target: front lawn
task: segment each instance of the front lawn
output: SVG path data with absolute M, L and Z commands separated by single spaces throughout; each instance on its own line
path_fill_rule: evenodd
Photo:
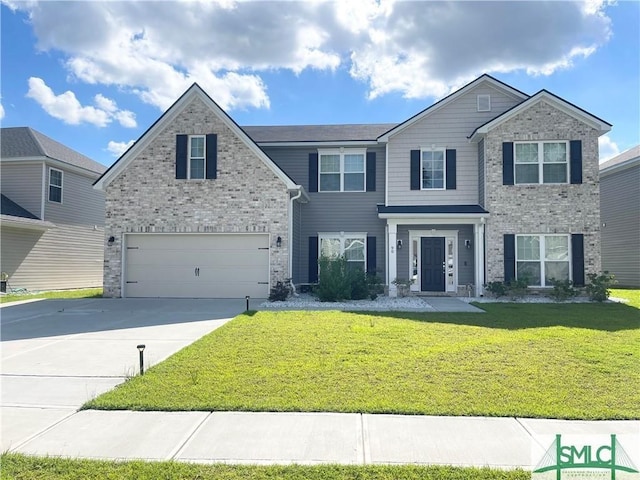
M 485 468 L 468 468 L 441 466 L 340 466 L 336 465 L 304 466 L 299 465 L 277 466 L 202 465 L 174 462 L 153 462 L 131 461 L 123 462 L 33 457 L 17 454 L 5 454 L 0 457 L 1 466 L 0 479 L 41 480 L 101 480 L 105 479 L 118 480 L 154 480 L 158 479 L 173 480 L 185 479 L 212 480 L 238 480 L 242 479 L 261 480 L 394 480 L 401 479 L 414 480 L 529 480 L 532 473 L 521 470 L 508 471 Z
M 18 294 L 12 293 L 0 296 L 0 303 L 7 303 L 31 299 L 66 299 L 89 298 L 101 298 L 103 294 L 103 288 L 91 288 L 89 289 L 63 290 L 55 291 L 50 291 L 35 293 L 30 293 Z
M 463 314 L 300 312 L 251 312 L 240 316 L 139 376 L 88 403 L 85 408 L 149 410 L 317 411 L 449 415 L 509 416 L 587 419 L 640 419 L 640 317 L 636 308 L 617 304 L 483 304 L 486 314 Z

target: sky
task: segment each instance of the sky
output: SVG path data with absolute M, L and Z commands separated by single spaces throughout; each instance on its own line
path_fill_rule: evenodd
M 108 167 L 195 81 L 241 125 L 380 123 L 402 122 L 485 72 L 530 95 L 544 88 L 613 125 L 612 131 L 599 139 L 601 162 L 640 143 L 640 1 L 597 0 L 571 1 L 390 1 L 386 0 L 294 1 L 32 1 L 0 0 L 0 123 L 2 127 L 29 126 Z

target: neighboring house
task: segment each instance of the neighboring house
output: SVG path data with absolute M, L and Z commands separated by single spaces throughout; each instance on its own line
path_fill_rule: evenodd
M 0 270 L 8 275 L 10 287 L 31 290 L 42 290 L 98 287 L 102 286 L 104 245 L 104 194 L 92 188 L 92 184 L 107 169 L 98 163 L 28 127 L 1 128 L 0 135 L 0 190 L 1 194 L 0 239 L 1 245 Z
M 543 89 L 531 97 L 485 74 L 454 93 L 400 124 L 239 127 L 196 83 L 186 91 L 95 184 L 106 193 L 106 215 L 105 292 L 107 296 L 148 297 L 266 297 L 274 282 L 291 278 L 298 285 L 317 282 L 319 255 L 345 255 L 349 263 L 380 274 L 392 295 L 396 295 L 395 279 L 413 279 L 412 292 L 432 294 L 482 294 L 485 283 L 527 277 L 533 286 L 549 287 L 551 278 L 565 278 L 584 284 L 585 273 L 600 271 L 600 226 L 598 172 L 598 137 L 611 129 L 609 124 Z
M 620 286 L 640 288 L 640 144 L 605 162 L 600 165 L 600 201 L 602 228 L 602 269 L 614 274 Z

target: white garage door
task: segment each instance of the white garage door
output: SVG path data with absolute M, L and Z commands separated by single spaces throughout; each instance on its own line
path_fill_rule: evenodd
M 269 235 L 261 234 L 130 234 L 126 236 L 125 269 L 125 297 L 223 298 L 243 298 L 248 295 L 254 298 L 267 298 L 269 293 Z

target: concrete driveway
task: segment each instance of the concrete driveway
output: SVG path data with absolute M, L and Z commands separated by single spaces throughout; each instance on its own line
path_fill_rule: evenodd
M 0 311 L 0 328 L 2 371 L 1 375 L 0 446 L 2 450 L 13 449 L 73 414 L 85 402 L 105 392 L 139 372 L 138 344 L 145 344 L 145 368 L 157 363 L 223 324 L 246 309 L 245 299 L 211 300 L 173 299 L 82 299 L 78 300 L 45 300 L 15 305 L 3 305 Z M 263 300 L 252 300 L 252 308 Z

